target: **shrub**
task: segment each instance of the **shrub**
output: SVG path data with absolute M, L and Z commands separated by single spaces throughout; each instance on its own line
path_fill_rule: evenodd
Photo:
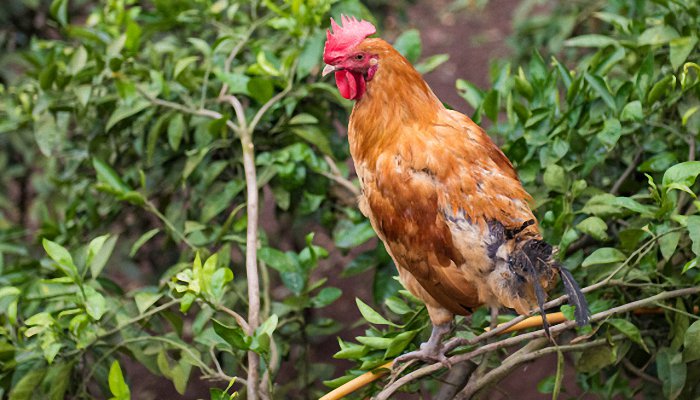
M 346 103 L 330 84 L 317 82 L 328 14 L 367 15 L 357 1 L 253 2 L 232 0 L 140 2 L 121 0 L 88 4 L 54 0 L 49 9 L 60 39 L 32 38 L 20 64 L 9 58 L 12 74 L 4 74 L 0 107 L 0 180 L 5 190 L 0 191 L 0 398 L 129 397 L 123 373 L 127 357 L 152 373 L 170 379 L 179 393 L 185 393 L 191 375 L 213 380 L 212 399 L 228 397 L 235 376 L 242 376 L 253 389 L 248 395 L 269 397 L 279 378 L 290 385 L 276 388 L 275 395 L 284 396 L 287 391 L 308 392 L 316 380 L 329 378 L 332 371 L 306 361 L 310 342 L 339 331 L 339 323 L 311 312 L 337 301 L 341 291 L 313 273 L 328 252 L 315 243 L 311 226 L 335 230 L 338 243 L 353 246 L 371 238 L 371 231 L 354 209 L 336 201 L 350 197 L 334 180 L 353 187 L 341 174 L 348 156 L 346 143 L 336 135 L 333 120 L 347 118 Z M 257 194 L 263 189 L 274 201 L 273 216 L 290 223 L 278 235 L 259 229 L 258 216 L 265 203 Z M 281 359 L 300 363 L 299 373 L 279 376 Z

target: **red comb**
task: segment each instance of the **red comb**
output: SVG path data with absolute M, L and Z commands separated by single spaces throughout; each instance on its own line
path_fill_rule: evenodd
M 364 20 L 359 20 L 354 17 L 349 17 L 341 14 L 341 20 L 342 26 L 337 24 L 331 17 L 331 29 L 327 30 L 327 39 L 324 50 L 324 62 L 328 63 L 332 62 L 335 58 L 342 56 L 343 52 L 356 46 L 368 36 L 376 33 L 376 29 L 371 23 Z

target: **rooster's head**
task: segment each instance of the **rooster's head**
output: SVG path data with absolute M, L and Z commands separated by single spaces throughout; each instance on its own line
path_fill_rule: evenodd
M 378 62 L 377 56 L 356 48 L 366 37 L 375 33 L 376 29 L 372 24 L 366 21 L 342 15 L 341 20 L 342 26 L 337 24 L 331 17 L 331 28 L 327 32 L 327 40 L 325 44 L 323 60 L 327 64 L 323 70 L 324 76 L 331 72 L 335 73 L 336 83 L 342 96 L 348 99 L 359 100 L 365 92 L 367 81 L 371 80 L 376 71 Z

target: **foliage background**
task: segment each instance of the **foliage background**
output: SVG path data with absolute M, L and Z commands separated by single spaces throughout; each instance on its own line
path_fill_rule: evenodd
M 357 208 L 343 131 L 350 107 L 318 73 L 327 17 L 344 13 L 374 20 L 368 8 L 356 1 L 113 1 L 22 1 L 1 11 L 0 64 L 0 167 L 0 393 L 14 399 L 81 397 L 160 397 L 168 388 L 186 396 L 228 397 L 237 390 L 250 395 L 241 381 L 262 381 L 255 393 L 262 398 L 317 397 L 326 390 L 320 380 L 333 387 L 419 344 L 429 333 L 426 311 L 394 281 L 395 269 Z M 680 1 L 555 2 L 542 9 L 539 2 L 525 0 L 515 14 L 512 59 L 493 63 L 488 86 L 457 80 L 456 89 L 516 165 L 523 182 L 536 199 L 536 211 L 550 243 L 559 244 L 561 259 L 582 284 L 605 283 L 587 295 L 594 313 L 664 292 L 697 286 L 700 231 L 695 179 L 699 172 L 696 141 L 700 126 L 698 70 L 698 4 Z M 597 345 L 571 352 L 572 363 L 555 362 L 551 376 L 537 385 L 538 391 L 560 397 L 564 371 L 574 365 L 578 389 L 599 397 L 696 398 L 700 342 L 696 294 L 648 304 L 655 313 L 615 315 L 578 332 Z M 386 18 L 396 46 L 426 73 L 447 59 L 422 45 L 418 31 L 401 29 L 391 22 L 405 17 L 403 2 L 367 3 Z M 499 361 L 514 354 L 499 349 L 474 360 L 483 366 L 462 379 L 471 390 L 487 390 Z M 467 323 L 459 323 L 456 336 L 475 337 L 491 322 L 483 308 Z M 314 350 L 331 342 L 341 336 L 337 358 L 353 360 L 358 368 L 330 368 L 332 360 Z M 436 394 L 444 375 L 437 373 L 404 386 L 405 390 Z M 476 3 L 444 3 L 446 15 L 453 12 L 477 13 Z M 173 382 L 153 388 L 133 386 L 143 376 L 159 376 Z M 250 274 L 250 233 L 256 238 L 258 279 Z M 247 289 L 258 281 L 261 307 L 257 308 Z M 260 362 L 258 378 L 245 366 Z M 249 231 L 260 212 L 259 232 Z M 343 315 L 363 316 L 357 325 Z M 378 394 L 382 384 L 364 390 Z

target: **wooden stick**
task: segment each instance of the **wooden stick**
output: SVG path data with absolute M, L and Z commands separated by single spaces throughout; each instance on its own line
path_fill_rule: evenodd
M 350 394 L 366 385 L 367 385 L 383 376 L 392 368 L 394 362 L 393 360 L 386 363 L 372 371 L 367 372 L 344 384 L 323 396 L 318 400 L 338 400 L 349 394 Z
M 510 332 L 522 330 L 542 326 L 542 316 L 536 315 L 527 318 L 520 322 L 504 330 L 500 334 L 510 333 Z M 546 319 L 550 325 L 554 325 L 563 322 L 567 320 L 562 312 L 557 312 L 553 313 L 546 314 Z M 484 330 L 487 332 L 490 331 L 490 327 L 486 327 Z M 497 325 L 497 327 L 506 324 L 502 323 Z

